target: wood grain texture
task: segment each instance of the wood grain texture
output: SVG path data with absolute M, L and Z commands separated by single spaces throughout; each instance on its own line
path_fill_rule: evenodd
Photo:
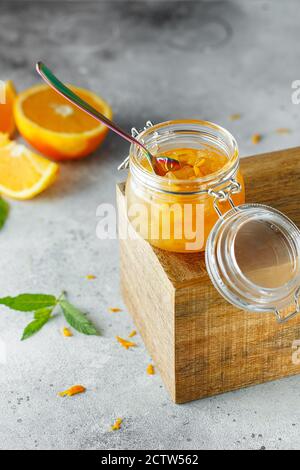
M 151 356 L 159 370 L 171 396 L 175 397 L 175 349 L 174 345 L 175 333 L 175 322 L 174 313 L 175 291 L 173 286 L 166 276 L 163 267 L 154 253 L 150 244 L 134 234 L 134 230 L 127 221 L 124 193 L 124 184 L 117 188 L 117 196 L 119 216 L 120 258 L 121 284 L 122 294 L 128 309 L 133 318 L 138 330 L 141 334 Z M 125 239 L 126 230 L 129 230 L 129 237 Z M 129 239 L 134 236 L 137 239 Z
M 154 248 L 135 234 L 135 240 L 120 240 L 121 266 L 121 281 L 123 296 L 149 351 L 159 370 L 173 400 L 180 403 L 300 373 L 300 366 L 292 363 L 292 345 L 294 340 L 300 340 L 300 316 L 281 326 L 277 323 L 273 314 L 257 314 L 241 311 L 227 303 L 214 288 L 207 274 L 203 254 L 173 254 Z M 247 201 L 267 204 L 285 213 L 300 227 L 300 148 L 286 150 L 247 158 L 241 161 L 241 167 L 245 178 Z M 127 224 L 124 191 L 124 185 L 119 185 L 117 192 L 119 212 L 119 224 L 121 231 Z

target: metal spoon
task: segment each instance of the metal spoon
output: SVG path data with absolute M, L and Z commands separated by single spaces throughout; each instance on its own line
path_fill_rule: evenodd
M 36 70 L 45 82 L 57 92 L 69 101 L 98 121 L 105 125 L 110 129 L 129 142 L 139 146 L 145 154 L 150 164 L 153 171 L 158 175 L 162 175 L 169 171 L 180 169 L 180 163 L 176 160 L 167 157 L 161 156 L 157 158 L 152 155 L 146 147 L 142 143 L 122 129 L 115 123 L 110 120 L 81 98 L 68 87 L 61 82 L 52 72 L 48 67 L 41 62 L 36 63 Z

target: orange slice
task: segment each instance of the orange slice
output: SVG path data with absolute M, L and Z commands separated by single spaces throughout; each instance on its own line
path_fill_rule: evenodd
M 8 140 L 1 145 L 1 139 L 4 136 L 0 134 L 0 193 L 12 198 L 23 200 L 32 198 L 44 190 L 54 182 L 58 174 L 59 166 L 55 163 L 49 161 L 35 154 L 22 145 L 16 143 Z
M 6 134 L 0 133 L 0 147 L 7 145 L 9 142 L 8 134 Z
M 16 92 L 12 81 L 8 81 L 4 83 L 0 82 L 0 132 L 7 133 L 10 137 L 14 134 L 15 130 L 15 123 L 13 110 L 16 97 Z
M 70 103 L 45 84 L 33 87 L 19 94 L 14 107 L 14 113 L 17 126 L 23 137 L 35 148 L 42 153 L 56 160 L 65 160 L 82 158 L 92 153 L 103 141 L 108 131 L 107 127 L 97 121 Z M 70 88 L 103 114 L 110 119 L 112 118 L 112 111 L 109 105 L 101 98 L 89 91 L 79 88 L 71 86 Z

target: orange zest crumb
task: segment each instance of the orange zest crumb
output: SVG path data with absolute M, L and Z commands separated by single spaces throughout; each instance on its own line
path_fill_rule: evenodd
M 119 308 L 111 307 L 109 308 L 109 312 L 113 313 L 117 313 L 123 311 Z
M 120 418 L 119 417 L 111 427 L 112 432 L 113 431 L 116 431 L 121 429 L 121 426 L 123 422 L 123 419 Z
M 195 166 L 193 167 L 194 171 L 196 177 L 199 176 L 200 172 L 199 168 Z
M 196 167 L 199 168 L 205 164 L 205 160 L 204 158 L 199 161 L 195 163 L 194 168 Z
M 147 374 L 150 375 L 155 375 L 155 370 L 153 365 L 151 363 L 150 366 L 149 364 L 147 368 L 146 371 L 147 369 Z
M 79 394 L 84 393 L 86 390 L 86 388 L 80 385 L 76 385 L 74 386 L 73 386 L 67 390 L 59 393 L 58 395 L 61 397 L 69 396 L 70 397 Z
M 69 328 L 65 328 L 67 327 L 63 328 L 62 332 L 64 337 L 72 337 L 73 335 Z
M 137 332 L 138 331 L 134 330 L 129 334 L 129 338 L 131 338 L 135 336 L 136 336 Z
M 261 142 L 262 138 L 262 135 L 260 134 L 254 134 L 252 137 L 252 143 L 256 145 L 257 144 L 260 142 Z
M 201 176 L 202 176 L 201 169 L 201 167 L 205 164 L 205 160 L 204 158 L 194 164 L 193 169 L 196 177 Z
M 126 340 L 118 336 L 116 338 L 117 340 L 121 345 L 122 346 L 126 349 L 128 349 L 132 347 L 136 347 L 137 346 L 136 343 L 129 341 Z
M 240 113 L 237 113 L 230 115 L 230 120 L 233 121 L 239 120 L 241 118 L 241 114 Z
M 95 275 L 90 274 L 86 276 L 86 279 L 89 280 L 93 280 L 97 279 Z
M 282 134 L 280 135 L 288 134 L 292 131 L 288 128 L 278 128 L 276 131 L 277 134 Z

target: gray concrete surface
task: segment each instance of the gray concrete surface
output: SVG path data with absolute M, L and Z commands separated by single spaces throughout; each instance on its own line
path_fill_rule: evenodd
M 31 340 L 20 343 L 20 335 L 30 316 L 0 308 L 0 339 L 7 348 L 7 363 L 0 366 L 0 449 L 7 449 L 293 449 L 300 448 L 300 376 L 181 406 L 171 403 L 158 375 L 149 378 L 144 371 L 150 359 L 139 337 L 137 349 L 129 351 L 121 349 L 115 340 L 115 335 L 125 336 L 134 327 L 126 311 L 113 315 L 107 312 L 109 305 L 124 307 L 119 292 L 117 241 L 100 242 L 96 236 L 96 208 L 102 202 L 114 202 L 114 184 L 124 177 L 115 170 L 127 150 L 127 144 L 111 134 L 101 149 L 88 160 L 63 166 L 59 182 L 48 191 L 31 202 L 14 202 L 6 228 L 0 233 L 0 296 L 25 292 L 59 293 L 63 288 L 69 292 L 70 299 L 87 311 L 104 334 L 99 338 L 76 335 L 71 340 L 61 337 L 62 318 L 58 318 Z M 164 2 L 68 2 L 0 1 L 0 79 L 12 78 L 20 90 L 39 81 L 32 66 L 37 59 L 44 59 L 67 81 L 90 88 L 104 96 L 111 103 L 118 121 L 125 127 L 142 126 L 145 120 L 160 121 L 179 117 L 206 118 L 226 126 L 238 139 L 243 156 L 264 151 L 299 145 L 300 108 L 291 103 L 291 82 L 300 78 L 299 17 L 297 0 Z M 56 392 L 79 382 L 88 388 L 87 394 L 71 399 L 59 399 Z M 123 430 L 114 433 L 108 432 L 113 419 L 120 416 L 124 418 Z M 258 146 L 251 145 L 251 135 L 258 132 L 265 136 Z M 275 130 L 282 127 L 291 128 L 290 135 L 277 135 Z M 228 117 L 233 113 L 242 113 L 242 119 L 232 123 Z M 98 276 L 96 281 L 86 281 L 85 276 L 90 273 Z

